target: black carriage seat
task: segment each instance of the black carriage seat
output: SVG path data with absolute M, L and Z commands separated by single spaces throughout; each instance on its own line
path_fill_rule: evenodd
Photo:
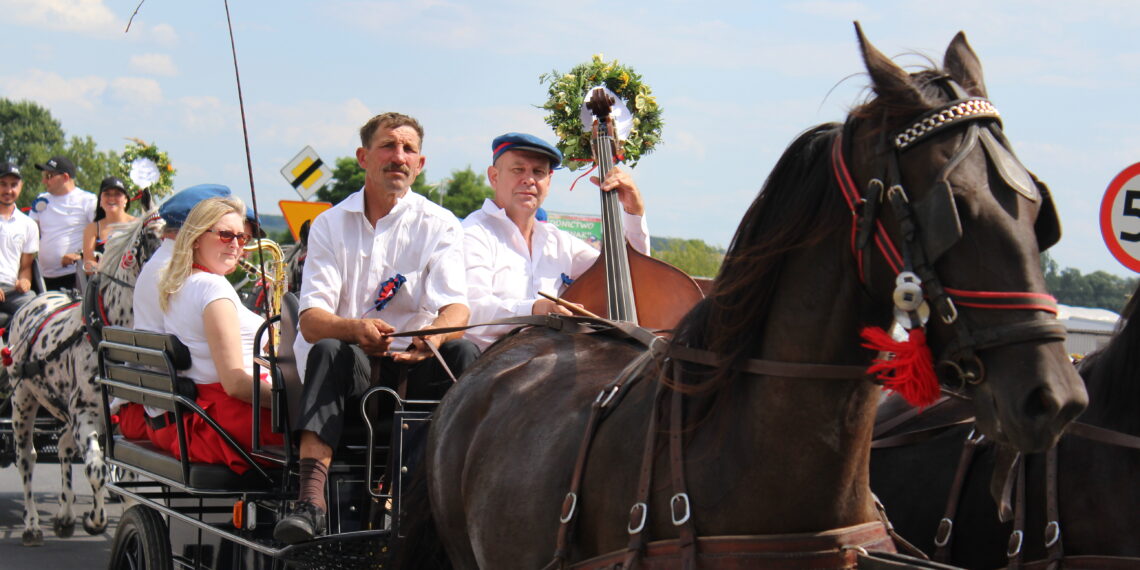
M 288 292 L 283 295 L 281 305 L 280 340 L 277 352 L 277 366 L 284 389 L 284 402 L 279 399 L 274 401 L 274 422 L 275 430 L 285 431 L 296 425 L 300 416 L 301 397 L 303 386 L 300 376 L 293 344 L 298 333 L 299 301 L 294 293 Z M 281 417 L 278 410 L 287 409 L 287 423 L 280 422 Z
M 294 293 L 288 292 L 283 295 L 281 304 L 280 341 L 277 351 L 277 369 L 285 389 L 284 400 L 285 407 L 288 411 L 288 427 L 280 422 L 281 396 L 274 401 L 274 429 L 280 433 L 297 425 L 301 414 L 301 399 L 304 380 L 300 377 L 293 344 L 299 332 L 299 300 Z M 344 453 L 359 454 L 364 453 L 368 427 L 359 417 L 358 400 L 352 399 L 346 412 L 343 436 L 334 456 L 342 458 Z M 377 442 L 387 442 L 391 432 L 393 405 L 385 398 L 374 398 L 376 402 L 370 412 L 373 422 Z M 271 445 L 267 451 L 275 451 Z
M 190 413 L 204 414 L 195 402 L 196 386 L 191 380 L 177 377 L 177 372 L 190 366 L 190 352 L 175 336 L 113 326 L 103 328 L 103 339 L 98 349 L 100 366 L 98 380 L 104 387 L 105 402 L 114 397 L 174 413 L 180 441 L 185 438 L 184 417 Z M 192 491 L 235 491 L 266 486 L 266 478 L 252 468 L 244 475 L 239 475 L 223 465 L 196 463 L 176 458 L 170 453 L 157 447 L 147 439 L 129 439 L 117 434 L 108 444 L 107 458 Z

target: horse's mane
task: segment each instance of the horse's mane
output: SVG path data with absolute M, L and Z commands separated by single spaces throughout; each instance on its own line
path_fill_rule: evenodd
M 873 136 L 900 128 L 916 117 L 947 102 L 949 98 L 945 85 L 946 73 L 933 67 L 911 73 L 911 85 L 920 95 L 896 93 L 876 84 L 874 94 L 850 111 L 847 126 L 831 123 L 816 126 L 799 135 L 788 147 L 778 161 L 755 200 L 745 214 L 729 247 L 711 293 L 688 314 L 677 327 L 676 342 L 705 348 L 719 355 L 724 366 L 705 387 L 714 389 L 736 376 L 726 366 L 746 360 L 761 342 L 786 256 L 821 242 L 837 233 L 850 231 L 849 213 L 833 176 L 830 161 L 830 148 L 840 132 L 851 133 L 858 127 Z
M 1123 325 L 1106 346 L 1086 357 L 1081 363 L 1079 371 L 1086 382 L 1090 403 L 1081 420 L 1103 427 L 1140 435 L 1140 414 L 1135 413 L 1140 401 L 1140 320 L 1133 311 L 1140 288 L 1134 293 L 1123 315 Z
M 801 134 L 786 149 L 743 218 L 727 251 L 721 268 L 709 296 L 684 318 L 677 328 L 676 341 L 695 346 L 703 346 L 716 353 L 727 363 L 745 359 L 758 344 L 771 308 L 785 257 L 790 253 L 819 242 L 844 227 L 847 214 L 829 166 L 829 152 L 832 143 L 841 130 L 841 125 L 831 123 L 817 126 Z
M 139 244 L 144 237 L 142 232 L 155 231 L 152 224 L 148 225 L 157 215 L 157 209 L 153 209 L 138 216 L 135 220 L 122 225 L 108 240 L 104 247 L 103 258 L 104 262 L 100 266 L 100 274 L 133 284 L 137 276 L 141 263 L 146 260 L 136 259 L 134 264 L 125 267 L 121 260 L 124 254 L 129 252 Z

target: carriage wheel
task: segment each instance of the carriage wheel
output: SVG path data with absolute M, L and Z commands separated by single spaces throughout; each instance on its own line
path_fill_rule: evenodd
M 172 566 L 169 538 L 166 524 L 157 512 L 143 505 L 135 505 L 124 513 L 119 523 L 112 550 L 109 570 L 171 570 Z

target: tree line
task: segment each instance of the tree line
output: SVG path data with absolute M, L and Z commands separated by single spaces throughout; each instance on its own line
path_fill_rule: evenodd
M 15 101 L 0 97 L 0 159 L 16 163 L 24 172 L 24 188 L 18 202 L 19 207 L 26 208 L 37 195 L 44 191 L 42 181 L 33 165 L 59 154 L 69 156 L 77 166 L 77 185 L 87 189 L 97 188 L 102 179 L 117 172 L 121 156 L 113 150 L 101 150 L 91 136 L 67 136 L 61 124 L 47 109 L 29 101 Z M 1063 304 L 1107 309 L 1119 313 L 1138 285 L 1138 277 L 1122 277 L 1103 271 L 1097 271 L 1084 275 L 1076 268 L 1063 268 L 1047 253 L 1042 253 L 1041 262 L 1048 290 Z M 493 189 L 485 182 L 485 177 L 469 167 L 451 172 L 449 177 L 436 184 L 428 184 L 423 171 L 414 182 L 412 190 L 443 206 L 462 219 L 481 206 L 484 199 L 493 197 Z M 653 237 L 651 242 L 652 254 L 697 277 L 716 277 L 724 257 L 724 250 L 698 239 L 666 238 Z M 318 200 L 336 203 L 364 186 L 364 173 L 354 157 L 342 157 L 335 161 L 332 181 L 316 193 Z M 269 237 L 281 243 L 293 242 L 291 234 L 286 231 Z
M 1140 278 L 1134 277 L 1121 277 L 1102 270 L 1083 275 L 1077 268 L 1060 268 L 1059 264 L 1046 252 L 1041 254 L 1041 262 L 1047 289 L 1060 303 L 1072 306 L 1103 308 L 1119 313 L 1137 288 Z

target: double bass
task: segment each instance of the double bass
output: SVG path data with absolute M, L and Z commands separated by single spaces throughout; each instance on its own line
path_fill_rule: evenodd
M 562 293 L 562 299 L 583 305 L 587 310 L 610 319 L 631 322 L 650 329 L 672 329 L 693 306 L 703 298 L 703 293 L 693 278 L 669 263 L 653 258 L 634 249 L 625 239 L 621 213 L 621 205 L 617 191 L 602 191 L 602 252 L 598 259 Z M 591 145 L 599 180 L 605 180 L 615 164 L 617 138 L 611 113 L 615 99 L 603 89 L 596 87 L 586 105 L 594 116 L 592 128 Z

